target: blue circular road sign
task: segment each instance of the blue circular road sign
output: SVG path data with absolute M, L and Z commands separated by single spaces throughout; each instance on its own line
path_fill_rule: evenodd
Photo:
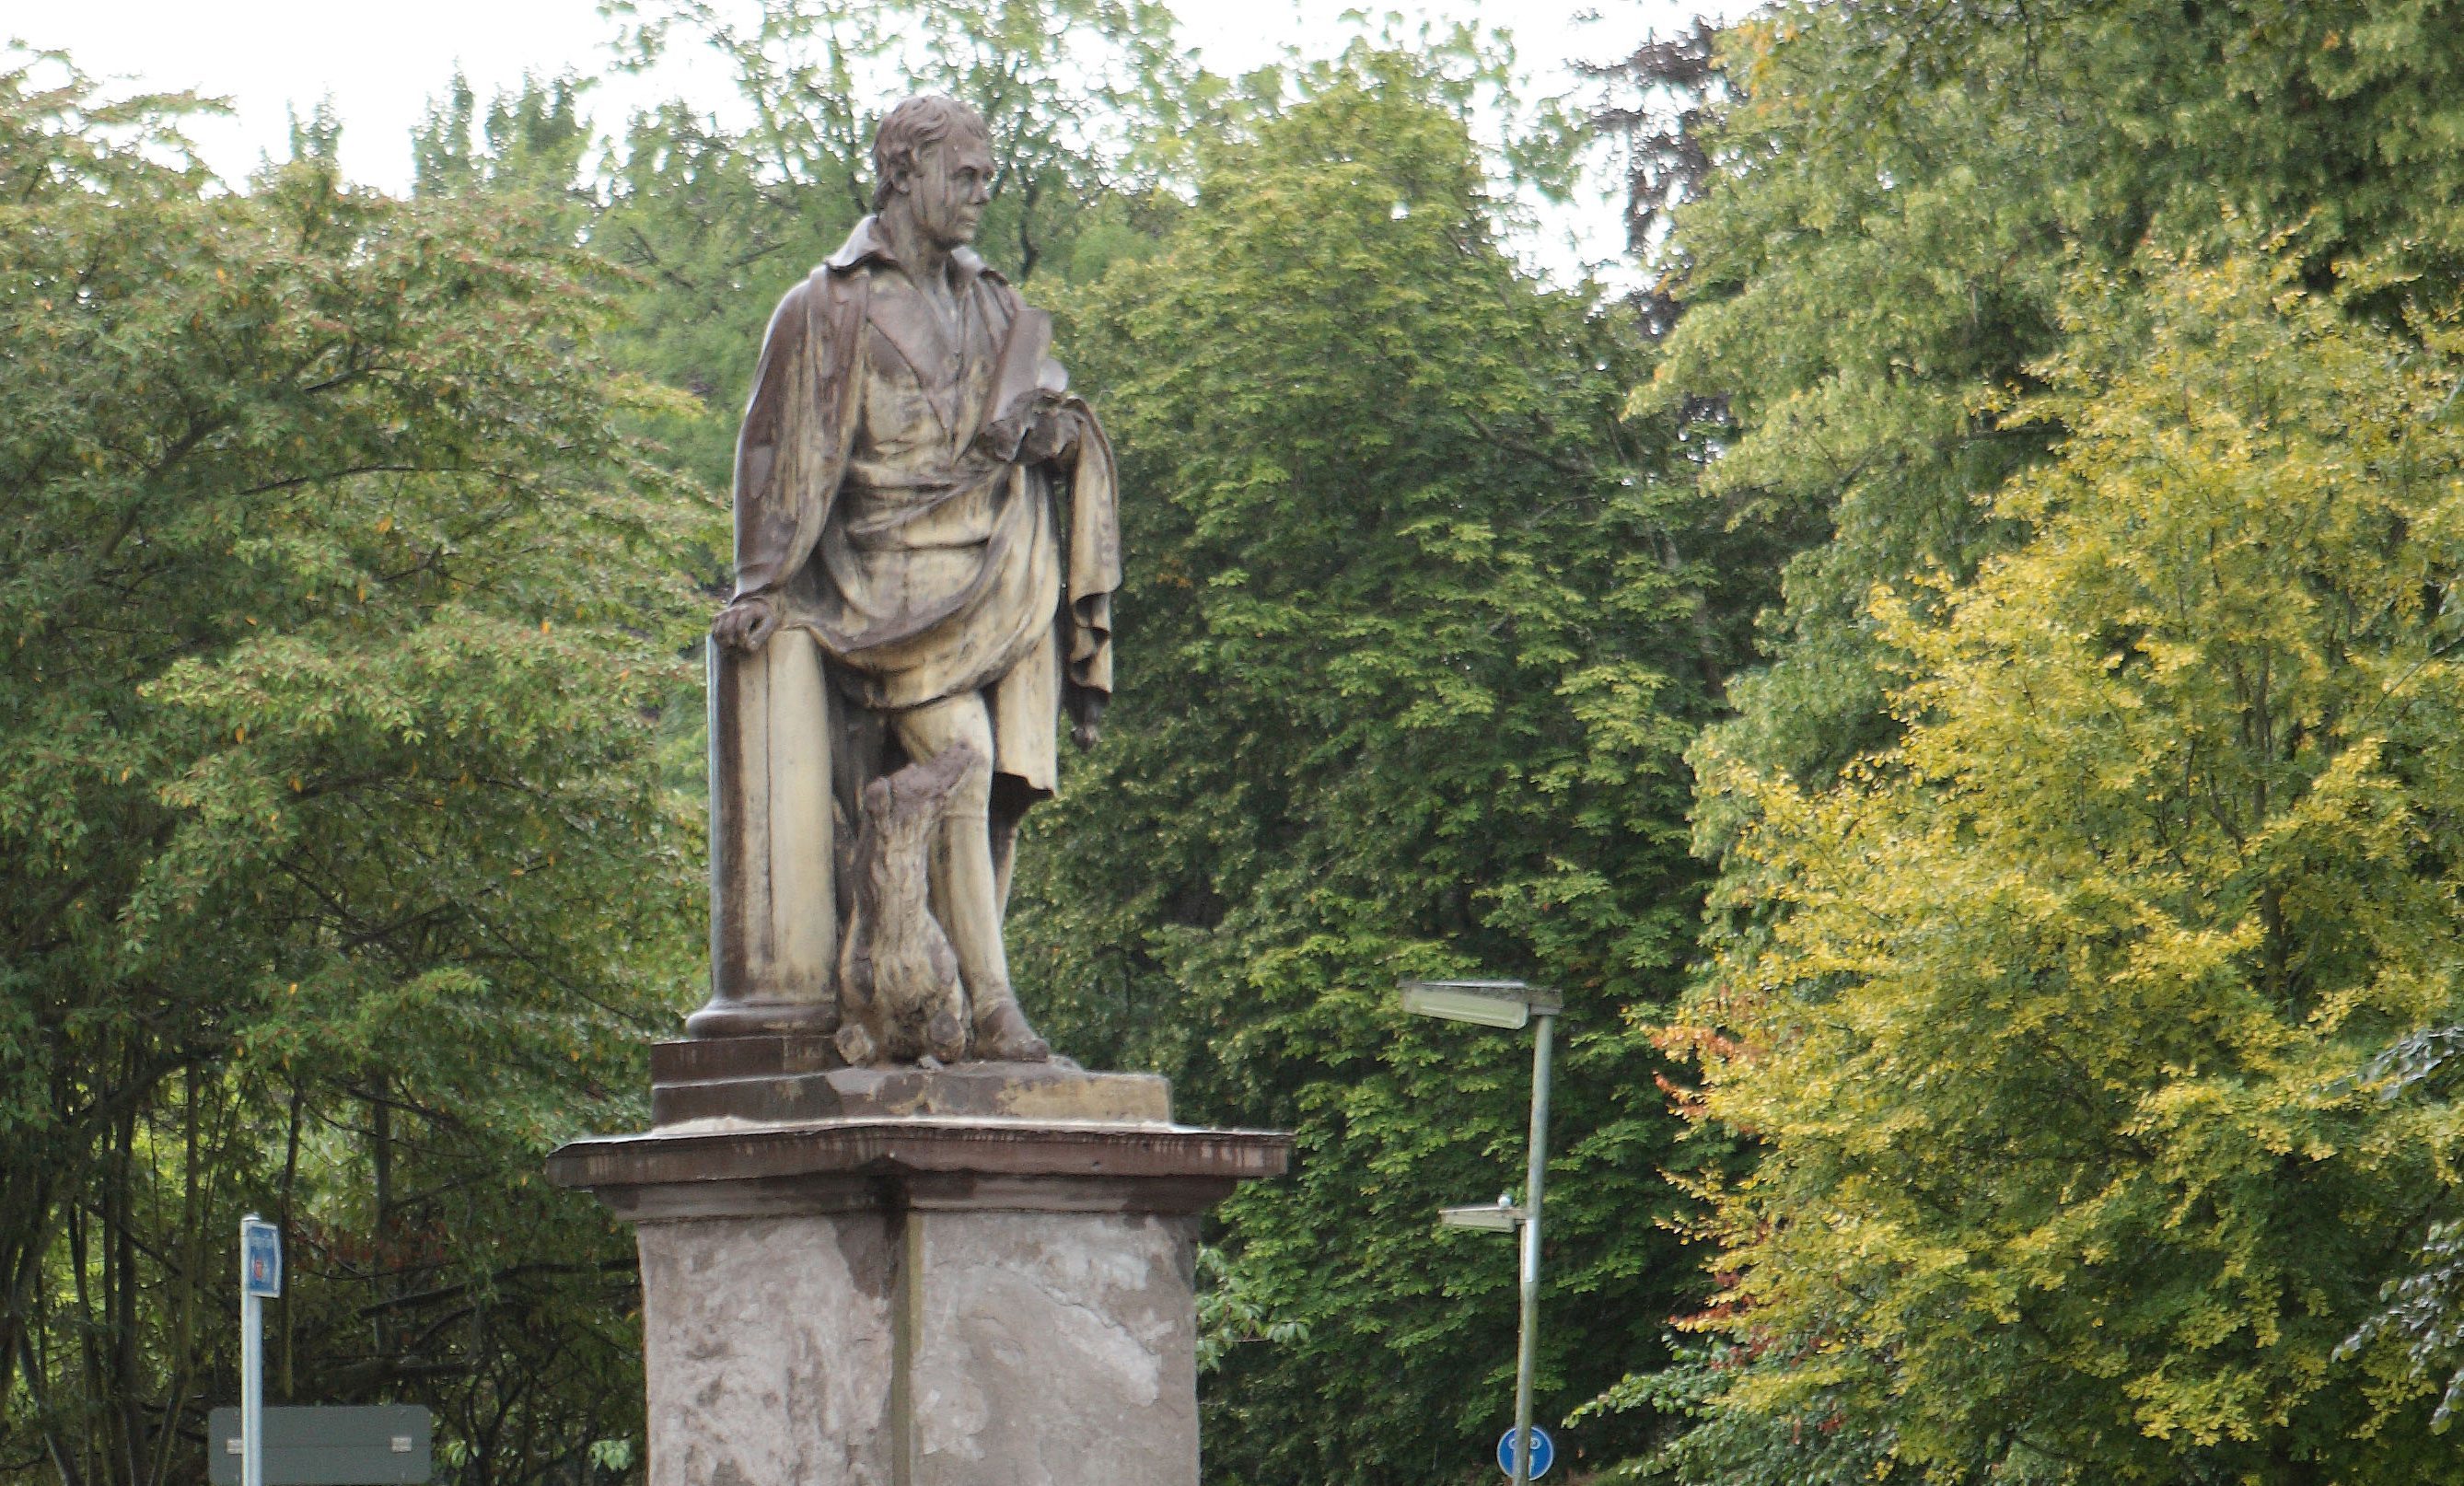
M 1547 1473 L 1553 1461 L 1553 1442 L 1546 1431 L 1536 1425 L 1532 1427 L 1529 1464 L 1529 1478 L 1536 1480 Z M 1498 1466 L 1510 1479 L 1513 1472 L 1516 1438 L 1516 1431 L 1510 1427 L 1500 1438 L 1497 1449 Z

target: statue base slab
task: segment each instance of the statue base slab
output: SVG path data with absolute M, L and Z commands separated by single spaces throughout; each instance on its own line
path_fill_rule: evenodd
M 972 1062 L 933 1069 L 912 1066 L 847 1068 L 829 1038 L 792 1035 L 678 1039 L 652 1047 L 652 1125 L 662 1129 L 708 1121 L 772 1123 L 916 1115 L 1060 1121 L 1094 1120 L 1169 1123 L 1169 1082 L 1158 1076 L 1086 1072 L 1067 1062 Z
M 1199 1482 L 1193 1259 L 1199 1215 L 1243 1182 L 1283 1173 L 1290 1137 L 1273 1132 L 1191 1128 L 1144 1119 L 1065 1119 L 913 1113 L 767 1124 L 716 1116 L 637 1135 L 576 1140 L 551 1156 L 547 1174 L 561 1186 L 588 1189 L 637 1228 L 644 1296 L 650 1486 L 1192 1486 Z M 845 1096 L 930 1104 L 1020 1097 L 1015 1088 L 1102 1090 L 1123 1078 L 1033 1065 L 964 1065 L 945 1070 L 806 1070 Z

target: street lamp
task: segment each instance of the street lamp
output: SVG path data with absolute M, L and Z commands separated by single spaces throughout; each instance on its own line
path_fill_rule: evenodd
M 1508 1030 L 1534 1023 L 1533 1071 L 1525 1202 L 1518 1211 L 1504 1193 L 1496 1205 L 1445 1208 L 1440 1221 L 1448 1226 L 1520 1233 L 1520 1311 L 1516 1383 L 1513 1486 L 1529 1486 L 1531 1443 L 1531 1396 L 1536 1358 L 1541 1225 L 1553 1022 L 1564 1007 L 1558 992 L 1511 980 L 1406 980 L 1399 986 L 1402 1008 L 1409 1013 Z

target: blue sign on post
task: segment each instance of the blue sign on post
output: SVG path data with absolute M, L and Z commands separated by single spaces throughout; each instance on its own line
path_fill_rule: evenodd
M 281 1249 L 278 1230 L 273 1223 L 249 1219 L 242 1226 L 243 1264 L 243 1294 L 260 1298 L 278 1298 L 281 1293 Z
M 1553 1442 L 1546 1431 L 1536 1425 L 1532 1427 L 1529 1459 L 1529 1478 L 1535 1480 L 1547 1473 L 1553 1461 Z M 1500 1470 L 1511 1478 L 1514 1467 L 1516 1431 L 1510 1427 L 1500 1438 L 1497 1449 L 1497 1459 Z

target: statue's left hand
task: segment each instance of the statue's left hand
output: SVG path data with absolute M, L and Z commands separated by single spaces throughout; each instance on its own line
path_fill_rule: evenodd
M 781 615 L 776 599 L 768 594 L 756 593 L 737 600 L 720 612 L 712 624 L 712 634 L 721 645 L 748 653 L 756 652 L 780 626 Z
M 1090 750 L 1099 742 L 1102 717 L 1109 701 L 1108 693 L 1085 688 L 1069 686 L 1065 688 L 1065 708 L 1072 722 L 1071 739 L 1080 750 Z

